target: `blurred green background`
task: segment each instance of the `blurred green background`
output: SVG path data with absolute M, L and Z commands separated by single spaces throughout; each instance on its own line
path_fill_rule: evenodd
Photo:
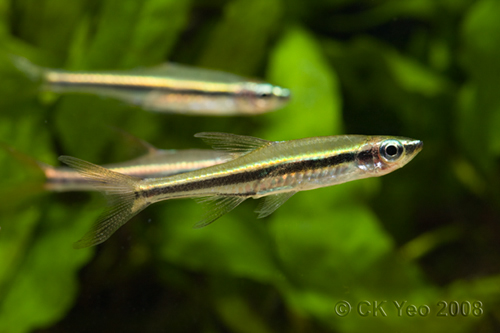
M 210 226 L 199 230 L 190 228 L 202 216 L 202 208 L 191 200 L 163 202 L 146 209 L 100 246 L 76 251 L 71 247 L 95 221 L 105 200 L 98 194 L 76 193 L 57 194 L 40 192 L 40 175 L 2 150 L 0 157 L 0 332 L 344 332 L 420 332 L 424 331 L 491 332 L 500 331 L 500 37 L 500 2 L 495 0 L 197 0 L 0 0 L 0 140 L 26 154 L 56 166 L 59 154 L 71 155 L 100 164 L 122 161 L 138 155 L 136 148 L 109 127 L 118 127 L 161 148 L 206 148 L 193 134 L 203 131 L 223 131 L 277 140 L 346 133 L 399 135 L 424 140 L 424 149 L 409 165 L 387 176 L 297 194 L 269 218 L 256 220 L 257 201 L 249 200 Z M 13 67 L 7 55 L 18 54 L 46 67 L 82 70 L 142 68 L 168 61 L 223 70 L 265 80 L 293 90 L 293 101 L 283 110 L 254 117 L 210 118 L 151 113 L 112 99 L 89 95 L 56 95 L 45 92 Z M 428 315 L 407 315 L 408 304 L 430 310 Z M 351 303 L 351 312 L 343 316 L 342 300 Z M 400 316 L 394 303 L 406 303 Z M 386 315 L 373 309 L 374 303 L 382 305 Z

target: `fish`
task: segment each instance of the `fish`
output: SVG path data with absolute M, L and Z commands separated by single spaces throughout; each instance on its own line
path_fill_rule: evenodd
M 167 63 L 152 67 L 127 70 L 103 71 L 73 71 L 45 68 L 35 65 L 25 58 L 17 56 L 11 56 L 14 65 L 20 70 L 28 75 L 31 79 L 40 83 L 42 89 L 59 93 L 89 93 L 114 98 L 150 111 L 179 113 L 187 115 L 221 116 L 250 115 L 255 115 L 275 110 L 281 108 L 287 104 L 291 95 L 290 90 L 269 83 L 252 80 L 231 73 L 188 66 L 175 63 Z
M 235 158 L 238 154 L 224 152 L 207 149 L 184 149 L 182 150 L 158 150 L 154 153 L 124 162 L 106 165 L 104 167 L 115 172 L 140 178 L 158 178 L 187 172 L 223 163 Z M 86 178 L 72 168 L 64 167 L 55 167 L 41 163 L 46 179 L 44 186 L 46 190 L 57 192 L 80 191 L 95 191 L 96 189 L 92 181 Z
M 173 149 L 167 150 L 163 149 L 159 149 L 139 139 L 133 138 L 149 151 L 142 156 L 123 162 L 105 165 L 103 166 L 112 171 L 141 178 L 155 178 L 169 176 L 215 165 L 226 162 L 238 156 L 240 154 L 228 152 L 206 149 L 183 149 L 177 150 Z M 44 178 L 43 190 L 57 192 L 94 191 L 96 190 L 92 180 L 83 176 L 77 171 L 72 168 L 66 167 L 56 167 L 37 160 L 33 158 L 15 150 L 11 147 L 0 141 L 0 148 L 14 156 L 15 158 L 37 170 L 41 170 Z
M 109 202 L 108 208 L 97 221 L 93 228 L 74 244 L 74 248 L 82 248 L 99 244 L 105 241 L 119 228 L 137 214 L 153 203 L 170 199 L 193 198 L 210 206 L 205 215 L 194 227 L 198 228 L 206 226 L 232 210 L 248 198 L 265 198 L 257 212 L 259 219 L 270 215 L 298 191 L 310 190 L 365 178 L 382 176 L 402 167 L 414 158 L 421 150 L 423 146 L 422 141 L 402 137 L 386 136 L 346 135 L 305 138 L 287 141 L 270 141 L 249 136 L 212 132 L 203 132 L 195 135 L 211 145 L 215 149 L 241 154 L 241 156 L 227 162 L 206 168 L 168 177 L 144 179 L 121 174 L 77 158 L 68 156 L 61 156 L 59 160 L 77 170 L 84 176 L 95 181 L 96 187 L 108 196 Z

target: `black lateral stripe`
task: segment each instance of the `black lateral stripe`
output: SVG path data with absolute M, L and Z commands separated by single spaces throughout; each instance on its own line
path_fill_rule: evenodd
M 171 193 L 176 193 L 198 189 L 238 184 L 262 179 L 271 174 L 271 178 L 297 172 L 303 172 L 314 169 L 318 169 L 350 162 L 354 161 L 358 154 L 351 152 L 349 153 L 344 153 L 320 159 L 305 160 L 268 167 L 259 170 L 249 171 L 244 171 L 239 173 L 208 179 L 196 181 L 190 183 L 161 188 L 154 188 L 145 192 L 143 196 L 150 197 L 160 194 Z
M 361 163 L 366 164 L 371 162 L 372 160 L 373 162 L 375 152 L 370 149 L 366 149 L 364 150 L 359 152 L 357 158 L 360 162 Z

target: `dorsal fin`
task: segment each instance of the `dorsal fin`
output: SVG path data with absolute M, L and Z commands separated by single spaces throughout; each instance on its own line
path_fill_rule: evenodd
M 157 148 L 151 144 L 124 130 L 118 127 L 114 126 L 107 126 L 111 129 L 115 131 L 121 135 L 123 137 L 130 143 L 134 145 L 146 155 L 155 155 L 162 151 L 162 150 Z
M 213 149 L 220 150 L 228 151 L 230 152 L 246 154 L 252 151 L 265 146 L 272 144 L 273 142 L 255 137 L 216 132 L 202 132 L 194 135 L 195 137 L 203 139 L 206 143 L 211 145 Z
M 127 71 L 131 74 L 138 75 L 144 75 L 160 77 L 165 77 L 173 79 L 190 80 L 208 82 L 237 83 L 247 81 L 249 80 L 238 75 L 217 70 L 196 67 L 169 62 L 151 67 L 138 68 Z

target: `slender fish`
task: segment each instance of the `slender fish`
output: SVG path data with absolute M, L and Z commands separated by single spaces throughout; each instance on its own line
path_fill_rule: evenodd
M 41 81 L 43 88 L 60 93 L 91 93 L 115 98 L 151 111 L 180 113 L 192 115 L 222 116 L 231 115 L 254 115 L 274 110 L 283 107 L 288 101 L 290 97 L 290 90 L 262 82 L 253 81 L 243 77 L 225 72 L 192 67 L 171 63 L 164 64 L 156 67 L 124 71 L 86 72 L 68 71 L 44 68 L 34 65 L 24 58 L 12 56 L 14 63 L 17 67 L 35 80 Z
M 223 163 L 235 158 L 238 154 L 206 149 L 187 149 L 185 150 L 157 150 L 153 153 L 125 162 L 106 165 L 104 167 L 112 171 L 141 178 L 155 178 L 168 176 L 187 172 Z M 83 176 L 74 169 L 66 167 L 55 167 L 44 164 L 40 164 L 45 174 L 46 180 L 44 187 L 46 190 L 59 192 L 76 191 L 91 191 L 96 190 L 92 180 Z
M 422 141 L 400 137 L 352 135 L 317 137 L 286 141 L 269 141 L 252 137 L 221 133 L 201 133 L 194 135 L 212 144 L 214 148 L 242 154 L 242 156 L 222 164 L 173 176 L 161 178 L 145 179 L 124 175 L 73 157 L 61 156 L 60 160 L 81 172 L 84 176 L 94 180 L 98 188 L 110 197 L 111 204 L 92 229 L 79 241 L 75 243 L 75 249 L 94 245 L 104 242 L 121 226 L 152 203 L 164 200 L 180 198 L 202 198 L 202 201 L 212 203 L 213 207 L 194 227 L 202 227 L 211 223 L 237 206 L 246 199 L 265 197 L 262 206 L 258 211 L 260 218 L 270 215 L 293 195 L 299 191 L 334 185 L 363 178 L 381 176 L 400 168 L 413 159 L 422 148 Z
M 165 150 L 156 148 L 149 144 L 138 139 L 134 139 L 144 146 L 148 149 L 148 153 L 135 159 L 119 163 L 104 165 L 109 170 L 116 172 L 141 178 L 153 178 L 164 177 L 195 170 L 223 163 L 235 158 L 240 154 L 235 153 L 206 149 Z M 73 168 L 65 167 L 56 167 L 36 160 L 31 157 L 17 151 L 0 141 L 0 148 L 6 151 L 25 164 L 42 171 L 45 181 L 41 189 L 56 192 L 83 191 L 95 191 L 96 188 L 93 180 L 82 175 Z

